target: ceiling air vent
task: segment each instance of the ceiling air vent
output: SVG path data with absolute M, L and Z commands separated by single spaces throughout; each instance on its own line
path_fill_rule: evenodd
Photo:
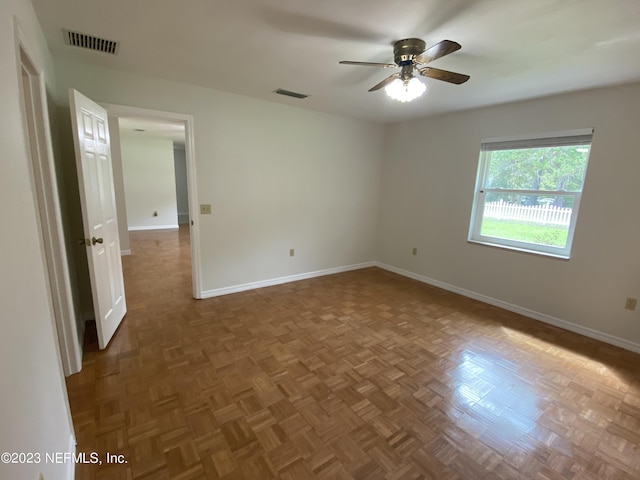
M 68 45 L 96 51 L 111 54 L 117 54 L 119 47 L 119 42 L 118 42 L 67 30 L 63 30 L 65 42 Z
M 275 93 L 299 99 L 304 99 L 308 97 L 310 95 L 307 95 L 279 88 L 273 92 Z

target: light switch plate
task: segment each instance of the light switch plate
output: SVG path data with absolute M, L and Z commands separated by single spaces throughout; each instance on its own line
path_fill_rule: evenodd
M 212 213 L 212 209 L 211 204 L 201 204 L 200 207 L 200 213 L 203 215 L 209 215 Z

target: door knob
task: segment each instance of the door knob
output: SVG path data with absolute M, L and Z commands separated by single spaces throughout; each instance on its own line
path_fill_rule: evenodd
M 91 239 L 92 245 L 95 245 L 97 243 L 101 244 L 103 243 L 103 239 L 101 236 L 100 238 L 92 237 L 92 241 Z

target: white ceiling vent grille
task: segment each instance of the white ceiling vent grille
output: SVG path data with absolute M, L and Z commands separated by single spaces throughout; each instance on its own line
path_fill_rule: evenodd
M 88 35 L 78 32 L 63 30 L 65 42 L 67 45 L 115 55 L 118 51 L 119 47 L 119 42 Z

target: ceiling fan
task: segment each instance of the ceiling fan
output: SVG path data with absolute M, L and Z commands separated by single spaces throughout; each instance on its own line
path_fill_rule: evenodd
M 384 87 L 387 94 L 397 100 L 404 102 L 411 101 L 424 93 L 426 87 L 414 74 L 414 70 L 423 76 L 455 84 L 461 84 L 469 80 L 470 76 L 462 74 L 430 67 L 424 65 L 458 50 L 462 47 L 455 41 L 444 40 L 427 49 L 424 41 L 417 38 L 408 38 L 394 42 L 394 64 L 350 61 L 340 61 L 339 64 L 380 67 L 387 68 L 400 68 L 401 71 L 393 74 L 371 88 L 369 92 L 376 91 Z

